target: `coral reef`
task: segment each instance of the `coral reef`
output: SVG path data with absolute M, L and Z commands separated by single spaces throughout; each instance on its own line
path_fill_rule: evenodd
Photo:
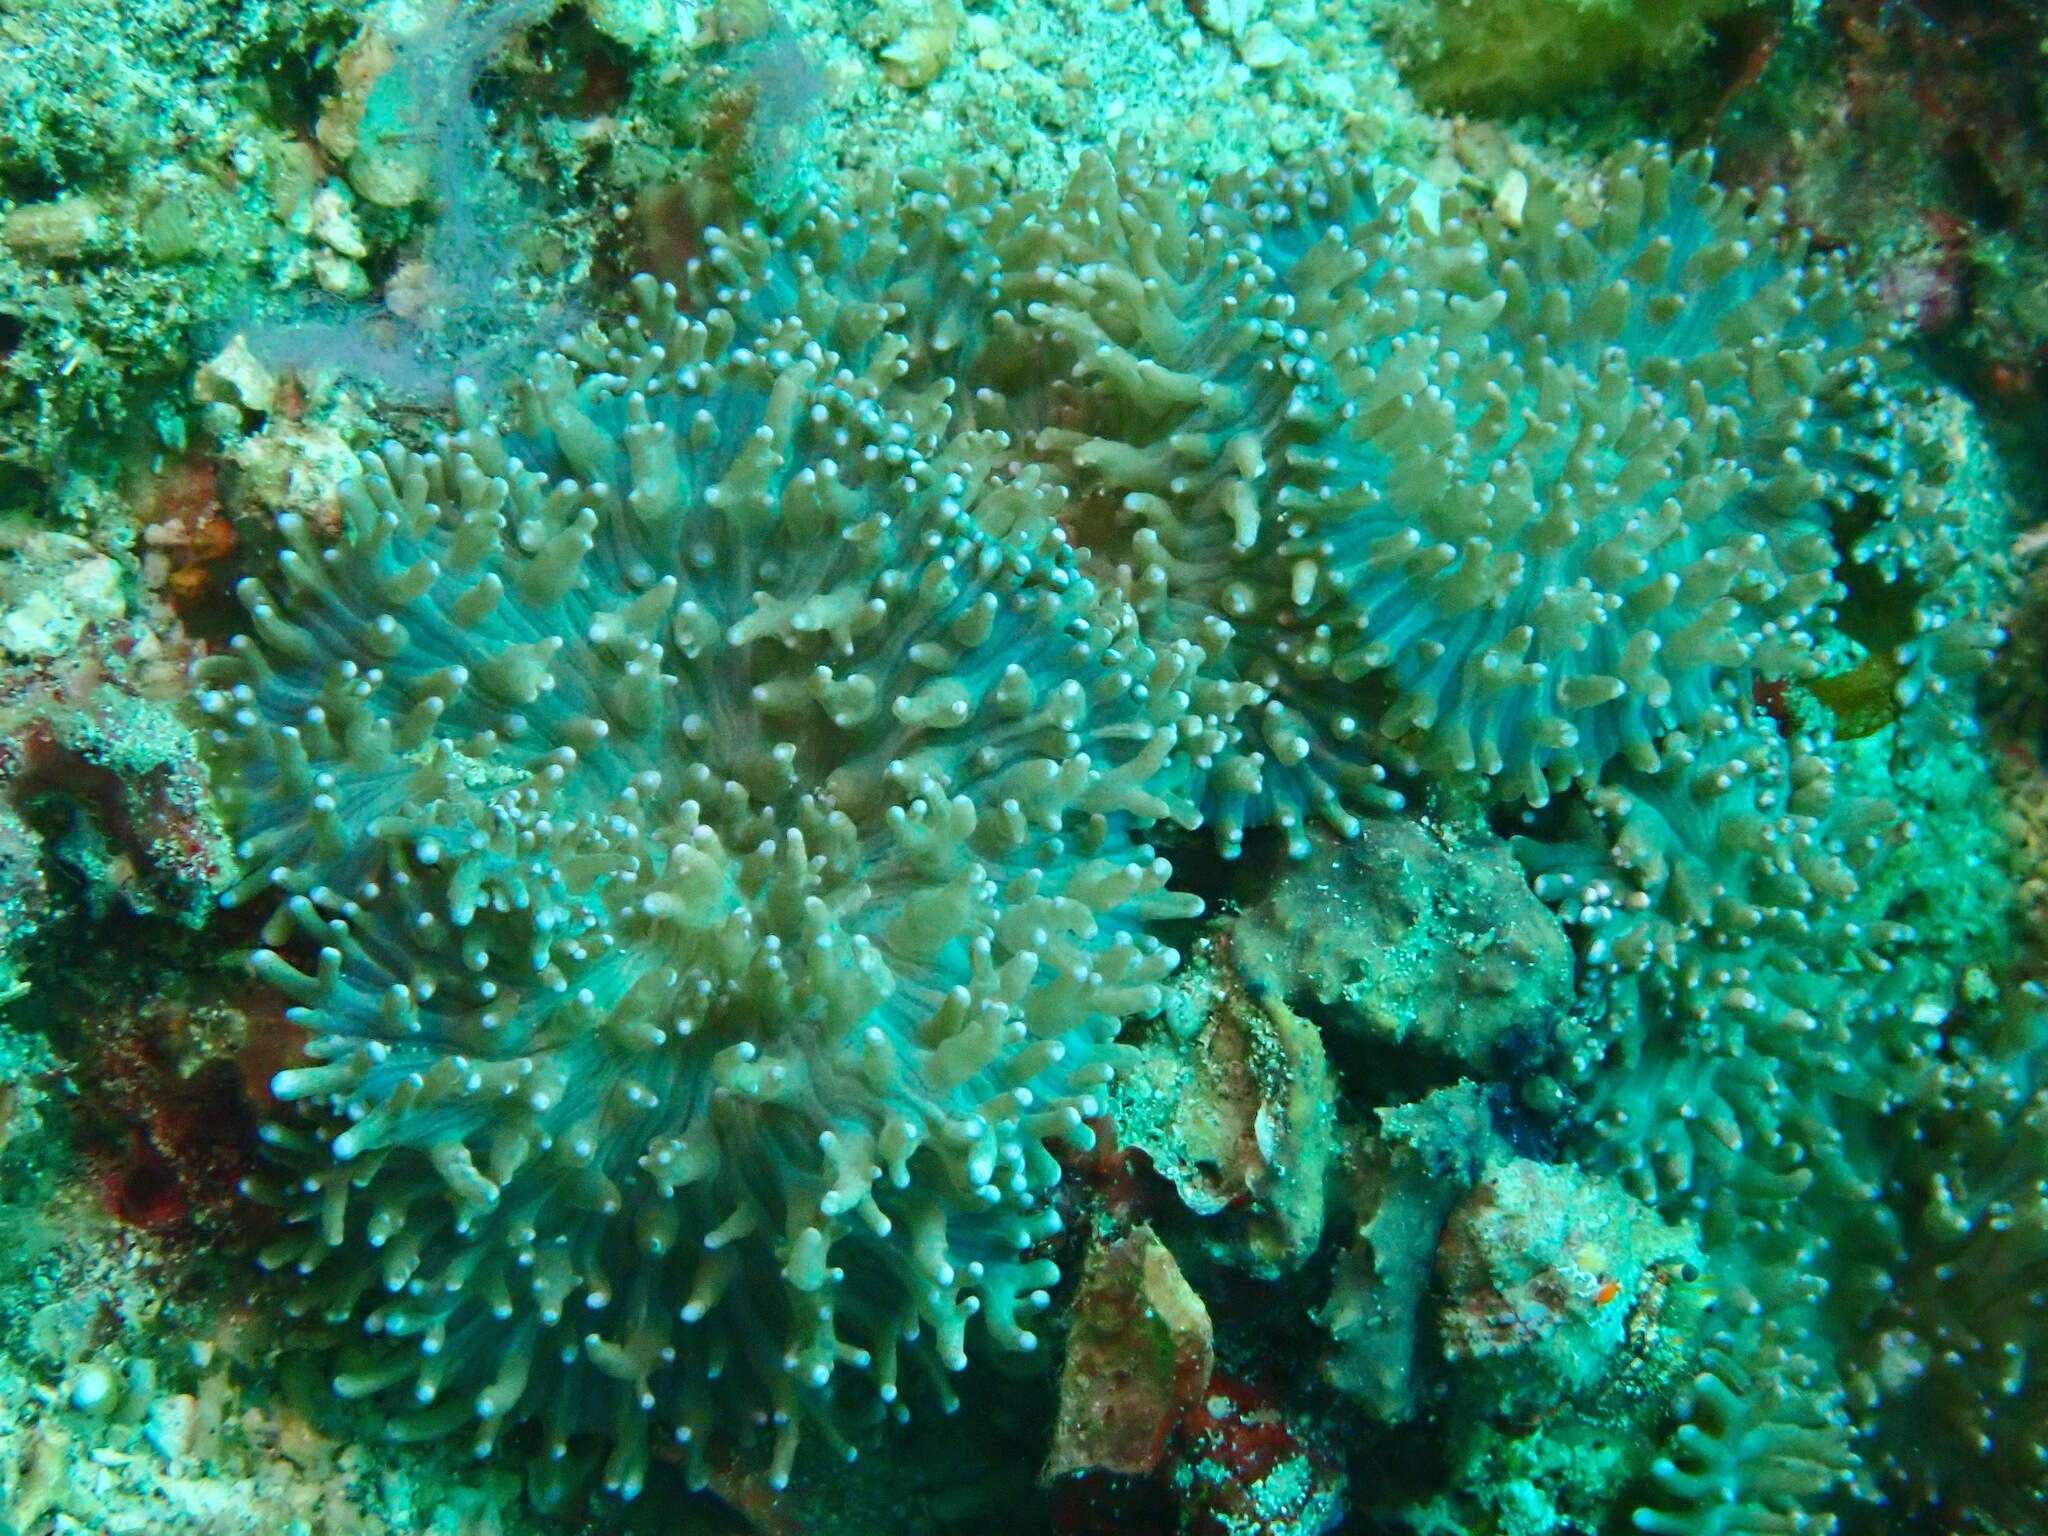
M 1706 182 L 1706 161 L 1633 150 L 1606 168 L 1594 200 L 1538 180 L 1512 212 L 1444 200 L 1434 219 L 1383 212 L 1362 170 L 1225 180 L 1201 202 L 1129 162 L 1090 161 L 1058 199 L 923 173 L 707 236 L 679 291 L 642 279 L 629 316 L 541 356 L 497 424 L 471 389 L 431 452 L 368 455 L 331 539 L 295 510 L 278 516 L 280 585 L 243 583 L 253 634 L 205 665 L 220 786 L 248 873 L 231 900 L 267 902 L 257 973 L 297 1002 L 311 1059 L 279 1075 L 277 1267 L 297 1271 L 295 1308 L 345 1330 L 337 1386 L 391 1405 L 401 1438 L 540 1425 L 544 1492 L 562 1498 L 605 1446 L 604 1484 L 630 1496 L 667 1437 L 702 1485 L 763 1426 L 780 1486 L 806 1429 L 850 1454 L 866 1421 L 911 1411 L 896 1359 L 958 1370 L 972 1334 L 1023 1352 L 1056 1277 L 1058 1146 L 1086 1149 L 1120 1065 L 1119 1139 L 1163 1172 L 1214 1259 L 1270 1281 L 1300 1270 L 1319 1246 L 1335 1138 L 1323 1035 L 1404 1070 L 1362 1089 L 1396 1128 L 1448 1070 L 1519 1079 L 1521 1112 L 1558 1120 L 1585 1171 L 1511 1152 L 1491 1108 L 1475 1145 L 1426 1154 L 1455 1114 L 1369 1148 L 1327 1369 L 1387 1425 L 1455 1391 L 1456 1372 L 1413 1374 L 1428 1276 L 1476 1287 L 1477 1188 L 1621 1233 L 1635 1258 L 1547 1264 L 1590 1320 L 1554 1336 L 1584 1367 L 1549 1396 L 1572 1407 L 1554 1447 L 1463 1441 L 1467 1469 L 1572 1451 L 1603 1413 L 1628 1442 L 1544 1498 L 1590 1509 L 1636 1474 L 1691 1331 L 1647 1300 L 1664 1268 L 1776 1273 L 1796 1261 L 1788 1201 L 1865 1201 L 1871 1120 L 1927 1091 L 1907 1058 L 1917 1006 L 1839 983 L 1888 973 L 1918 930 L 1875 882 L 1915 825 L 1869 788 L 1873 753 L 1792 719 L 1855 667 L 1884 667 L 1885 720 L 1944 721 L 1998 633 L 1940 499 L 1948 446 L 1885 382 L 1899 364 L 1832 259 L 1810 259 L 1770 198 L 1751 208 Z M 1146 840 L 1208 821 L 1226 856 L 1270 826 L 1300 862 L 1168 987 L 1178 956 L 1150 930 L 1199 909 Z M 1579 946 L 1575 1002 L 1563 938 L 1486 834 L 1398 819 L 1407 786 L 1491 801 Z M 1809 1295 L 1742 1359 L 1818 1361 L 1785 1399 L 1835 1423 Z M 1595 1400 L 1626 1334 L 1636 1388 L 1620 1421 Z M 1338 851 L 1308 836 L 1313 811 L 1353 841 Z
M 771 1536 L 1289 1536 L 1346 1525 L 1439 1536 L 2033 1529 L 2041 1525 L 2044 785 L 2039 600 L 2012 613 L 2011 485 L 2039 497 L 2041 19 L 2005 0 L 1821 0 L 1809 5 L 1235 1 L 29 0 L 0 17 L 0 1531 L 697 1529 Z M 210 801 L 181 679 L 201 651 Z M 583 1512 L 582 1488 L 660 1496 Z
M 1895 730 L 1849 743 L 1749 727 L 1738 750 L 1701 751 L 1676 775 L 1601 789 L 1574 811 L 1606 820 L 1608 833 L 1586 832 L 1568 866 L 1534 840 L 1524 841 L 1544 890 L 1572 912 L 1613 1042 L 1575 1087 L 1577 1144 L 1590 1166 L 1613 1168 L 1640 1196 L 1701 1224 L 1725 1316 L 1710 1332 L 1704 1373 L 1637 1518 L 1647 1530 L 1712 1530 L 1723 1517 L 1759 1523 L 1831 1520 L 1841 1489 L 1881 1487 L 1895 1507 L 2010 1510 L 1977 1490 L 1979 1440 L 1967 1432 L 1930 1438 L 1915 1392 L 1927 1360 L 1949 1358 L 1983 1402 L 1999 1395 L 1969 1364 L 1976 1351 L 1933 1346 L 1949 1302 L 1910 1289 L 1944 1244 L 1922 1216 L 1939 1191 L 2001 1180 L 2003 1136 L 2020 1132 L 2028 1052 L 2000 1021 L 1999 986 L 1976 959 L 2010 953 L 1998 847 L 1964 807 L 1983 804 L 1990 782 L 1981 755 L 1914 711 Z M 1961 1132 L 1957 1116 L 1981 1116 L 1988 1143 Z M 1578 864 L 1606 841 L 1615 863 Z
M 23 945 L 68 899 L 57 888 L 74 885 L 83 892 L 85 908 L 97 917 L 115 905 L 138 913 L 160 913 L 195 928 L 205 919 L 231 864 L 226 838 L 212 814 L 195 743 L 159 706 L 130 694 L 88 667 L 47 688 L 16 689 L 0 699 L 0 842 L 8 875 L 7 951 Z M 8 994 L 8 970 L 0 967 L 0 995 Z

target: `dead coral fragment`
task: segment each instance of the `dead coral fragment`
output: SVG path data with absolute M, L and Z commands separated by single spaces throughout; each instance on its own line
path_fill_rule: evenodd
M 1193 1212 L 1218 1219 L 1206 1235 L 1215 1257 L 1256 1274 L 1273 1276 L 1296 1268 L 1314 1252 L 1323 1230 L 1325 1177 L 1334 1145 L 1332 1106 L 1336 1095 L 1319 1032 L 1267 990 L 1249 986 L 1237 967 L 1231 942 L 1206 940 L 1169 990 L 1161 1027 L 1150 1031 L 1114 1091 L 1113 1104 L 1122 1141 L 1145 1152 Z
M 1073 1305 L 1073 1319 L 1060 1379 L 1060 1401 L 1051 1453 L 1042 1476 L 1046 1480 L 1089 1470 L 1141 1475 L 1156 1469 L 1170 1437 L 1206 1391 L 1213 1366 L 1212 1332 L 1208 1312 L 1152 1229 L 1141 1225 L 1120 1239 L 1092 1244 Z

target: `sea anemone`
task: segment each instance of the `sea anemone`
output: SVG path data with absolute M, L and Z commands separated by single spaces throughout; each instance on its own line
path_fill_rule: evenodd
M 1224 182 L 1196 201 L 1174 180 L 1098 160 L 1084 167 L 1057 214 L 1063 263 L 1037 283 L 1031 311 L 1069 373 L 1040 444 L 1066 467 L 1087 526 L 1160 625 L 1195 638 L 1227 620 L 1235 672 L 1255 687 L 1240 762 L 1225 764 L 1209 799 L 1225 841 L 1262 819 L 1295 828 L 1313 811 L 1349 832 L 1356 813 L 1384 806 L 1386 768 L 1485 784 L 1495 796 L 1535 803 L 1616 760 L 1650 769 L 1666 732 L 1694 727 L 1752 680 L 1808 677 L 1819 671 L 1845 557 L 1913 565 L 1913 531 L 1930 521 L 1940 457 L 1892 406 L 1890 332 L 1861 312 L 1839 257 L 1811 255 L 1774 194 L 1752 203 L 1710 183 L 1708 159 L 1637 149 L 1610 165 L 1591 204 L 1540 178 L 1509 208 L 1447 197 L 1434 218 L 1384 205 L 1359 167 Z
M 740 336 L 730 315 L 679 316 L 671 293 L 643 279 L 631 318 L 539 357 L 503 430 L 468 389 L 434 450 L 367 455 L 334 543 L 286 514 L 276 588 L 251 578 L 240 591 L 254 632 L 205 670 L 219 780 L 250 874 L 231 899 L 277 898 L 254 969 L 297 1002 L 310 1060 L 275 1081 L 300 1114 L 270 1130 L 287 1230 L 264 1259 L 298 1278 L 292 1306 L 346 1330 L 336 1388 L 389 1405 L 391 1432 L 406 1439 L 467 1428 L 481 1450 L 528 1420 L 558 1462 L 581 1436 L 610 1442 L 605 1484 L 636 1492 L 655 1432 L 683 1443 L 701 1480 L 707 1441 L 772 1424 L 771 1478 L 786 1479 L 804 1423 L 844 1449 L 843 1427 L 899 1398 L 899 1358 L 942 1373 L 963 1366 L 970 1333 L 1020 1351 L 1059 1271 L 1040 1249 L 1057 1230 L 1055 1145 L 1087 1146 L 1122 1019 L 1154 1008 L 1176 956 L 1139 925 L 1196 911 L 1140 829 L 1196 816 L 1165 794 L 1197 654 L 1140 643 L 1124 607 L 1079 574 L 1056 523 L 1062 496 L 1041 474 L 997 475 L 1002 433 L 952 431 L 942 397 L 898 388 L 901 347 L 880 339 L 855 368 L 789 320 Z

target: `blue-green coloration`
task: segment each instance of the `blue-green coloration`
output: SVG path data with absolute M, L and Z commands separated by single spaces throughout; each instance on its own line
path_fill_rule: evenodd
M 1450 199 L 1433 218 L 1380 212 L 1361 171 L 1229 186 L 1187 209 L 1179 186 L 1100 167 L 1078 179 L 1059 220 L 1068 265 L 1036 314 L 1068 349 L 1079 380 L 1046 443 L 1067 457 L 1081 499 L 1121 526 L 1134 582 L 1164 623 L 1193 633 L 1227 620 L 1259 710 L 1249 752 L 1218 784 L 1223 837 L 1248 820 L 1296 826 L 1313 810 L 1340 827 L 1385 798 L 1355 757 L 1535 803 L 1617 759 L 1654 769 L 1661 736 L 1719 713 L 1730 680 L 1810 678 L 1829 660 L 1839 566 L 1926 539 L 1940 459 L 1891 404 L 1882 379 L 1896 361 L 1883 328 L 1860 316 L 1838 260 L 1810 260 L 1774 198 L 1751 209 L 1706 181 L 1707 160 L 1634 152 L 1608 167 L 1601 201 L 1575 207 L 1555 185 L 1538 183 L 1513 218 Z M 1870 500 L 1875 524 L 1853 551 L 1838 528 L 1855 498 Z
M 1226 181 L 1200 197 L 1125 164 L 1089 161 L 1062 198 L 1003 197 L 981 178 L 921 176 L 708 239 L 677 295 L 643 279 L 631 318 L 540 357 L 501 430 L 470 392 L 434 452 L 370 458 L 333 546 L 286 517 L 279 586 L 244 586 L 255 635 L 208 671 L 223 783 L 252 871 L 237 898 L 283 893 L 255 967 L 299 1003 L 316 1061 L 277 1080 L 305 1114 L 274 1133 L 298 1307 L 349 1328 L 338 1385 L 397 1405 L 402 1436 L 539 1422 L 550 1457 L 605 1441 L 611 1487 L 636 1491 L 657 1433 L 692 1450 L 773 1424 L 772 1478 L 787 1478 L 801 1424 L 831 1440 L 898 1395 L 897 1357 L 957 1370 L 973 1333 L 1020 1350 L 1054 1280 L 1051 1143 L 1086 1144 L 1122 1022 L 1155 1010 L 1175 958 L 1145 924 L 1190 911 L 1146 829 L 1210 826 L 1226 853 L 1263 825 L 1307 857 L 1314 818 L 1350 834 L 1418 788 L 1520 816 L 1523 859 L 1576 933 L 1590 1037 L 1556 1087 L 1582 1159 L 1698 1233 L 1737 1306 L 1717 1314 L 1686 1392 L 1629 1408 L 1639 1426 L 1679 1421 L 1635 1517 L 1650 1531 L 1780 1529 L 1851 1473 L 1843 1379 L 1807 1270 L 1801 1198 L 1869 1202 L 1857 1149 L 1911 1092 L 1916 1006 L 1846 979 L 1886 976 L 1915 932 L 1880 872 L 1908 834 L 1876 793 L 1836 793 L 1845 748 L 1820 729 L 1785 737 L 1756 690 L 1866 660 L 1870 605 L 1910 616 L 1884 654 L 1895 709 L 1946 720 L 1945 682 L 1978 666 L 1996 631 L 1957 599 L 1935 445 L 1888 393 L 1893 354 L 1832 261 L 1810 261 L 1773 200 L 1745 208 L 1709 185 L 1704 161 L 1631 151 L 1590 203 L 1540 183 L 1512 213 L 1448 201 L 1435 219 L 1384 212 L 1360 169 Z M 1689 1334 L 1642 1346 L 1663 1383 L 1696 1351 Z
M 791 325 L 742 343 L 727 318 L 682 319 L 650 283 L 629 323 L 541 360 L 508 439 L 465 396 L 458 430 L 425 457 L 394 448 L 367 463 L 333 548 L 287 519 L 280 589 L 244 588 L 257 637 L 209 672 L 226 788 L 253 874 L 238 894 L 285 893 L 255 968 L 300 1003 L 317 1064 L 283 1073 L 277 1091 L 313 1113 L 274 1136 L 292 1232 L 266 1258 L 300 1274 L 297 1308 L 361 1328 L 337 1376 L 345 1395 L 390 1397 L 405 1437 L 466 1427 L 487 1447 L 506 1425 L 538 1418 L 557 1457 L 589 1431 L 614 1440 L 606 1483 L 637 1491 L 654 1429 L 693 1447 L 771 1417 L 776 1478 L 786 1478 L 800 1425 L 898 1401 L 898 1358 L 958 1370 L 971 1319 L 1000 1347 L 1025 1350 L 1057 1268 L 1026 1251 L 1056 1232 L 1054 1143 L 1086 1145 L 1119 1020 L 1154 1007 L 1175 955 L 1138 931 L 1141 920 L 1193 911 L 1133 828 L 1186 812 L 1150 789 L 1174 749 L 1188 652 L 1152 653 L 1073 565 L 1052 521 L 1060 498 L 1040 477 L 990 478 L 999 436 L 949 433 L 940 401 L 893 389 L 895 348 L 853 372 Z

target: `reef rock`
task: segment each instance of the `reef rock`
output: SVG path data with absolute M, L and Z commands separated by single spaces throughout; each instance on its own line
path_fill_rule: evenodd
M 1151 1473 L 1159 1464 L 1171 1435 L 1201 1400 L 1214 1365 L 1211 1321 L 1207 1309 L 1181 1273 L 1171 1253 L 1149 1227 L 1141 1225 L 1123 1237 L 1092 1246 L 1074 1302 L 1073 1319 L 1060 1381 L 1059 1408 L 1051 1453 L 1042 1475 L 1045 1480 L 1089 1470 L 1131 1474 Z
M 1336 1095 L 1319 1032 L 1268 989 L 1250 988 L 1234 961 L 1230 941 L 1205 940 L 1169 991 L 1163 1027 L 1148 1034 L 1113 1092 L 1120 1138 L 1148 1156 L 1193 1212 L 1219 1219 L 1208 1235 L 1214 1257 L 1269 1278 L 1295 1268 L 1315 1250 L 1323 1229 L 1325 1179 L 1334 1146 L 1332 1107 Z
M 1280 871 L 1265 899 L 1244 912 L 1235 925 L 1235 951 L 1255 985 L 1300 1007 L 1317 1004 L 1316 1018 L 1333 1031 L 1450 1060 L 1481 1074 L 1509 1067 L 1527 1053 L 1540 1053 L 1572 1001 L 1572 949 L 1561 925 L 1534 894 L 1507 844 L 1480 830 L 1452 831 L 1428 822 L 1387 817 L 1365 821 L 1353 843 L 1319 845 L 1317 854 Z

